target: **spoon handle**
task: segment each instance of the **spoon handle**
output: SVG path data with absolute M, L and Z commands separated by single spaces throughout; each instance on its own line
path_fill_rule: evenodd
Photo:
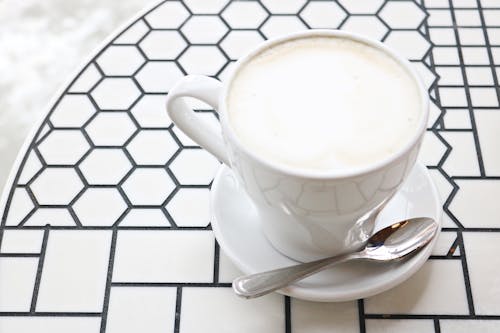
M 333 265 L 353 259 L 360 258 L 360 253 L 351 253 L 323 259 L 307 263 L 300 264 L 260 273 L 239 277 L 234 280 L 232 285 L 234 290 L 237 295 L 246 298 L 253 298 L 262 296 L 274 291 L 282 288 L 294 282 L 316 273 L 324 269 Z

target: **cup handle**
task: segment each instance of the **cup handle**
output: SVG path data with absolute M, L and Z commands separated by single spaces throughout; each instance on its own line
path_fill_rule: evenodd
M 226 149 L 220 128 L 218 131 L 198 117 L 194 111 L 186 104 L 182 97 L 193 97 L 202 101 L 208 104 L 218 112 L 218 103 L 222 88 L 222 83 L 215 79 L 209 77 L 198 75 L 187 75 L 174 85 L 170 90 L 167 97 L 166 108 L 169 116 L 177 127 L 198 144 L 212 154 L 218 159 L 228 166 L 230 166 L 229 160 L 226 153 Z

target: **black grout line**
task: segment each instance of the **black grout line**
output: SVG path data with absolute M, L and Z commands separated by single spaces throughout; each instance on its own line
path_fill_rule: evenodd
M 133 287 L 215 287 L 213 288 L 220 287 L 232 287 L 232 283 L 224 283 L 218 282 L 220 283 L 206 282 L 112 282 L 110 286 L 115 286 L 126 287 L 124 286 Z
M 366 331 L 366 319 L 367 317 L 365 313 L 364 305 L 364 301 L 363 299 L 359 299 L 357 302 L 358 311 L 359 331 L 361 333 L 365 333 Z
M 112 282 L 112 278 L 116 248 L 117 234 L 117 228 L 113 229 L 109 257 L 108 269 L 105 287 L 105 292 L 103 302 L 102 316 L 101 318 L 100 333 L 104 333 L 106 330 L 108 310 L 109 308 L 111 288 Z
M 500 320 L 500 315 L 473 315 L 435 314 L 379 314 L 365 314 L 366 319 L 382 319 L 386 320 L 401 319 L 411 319 L 432 320 L 436 319 L 445 320 L 453 319 L 458 320 Z
M 181 312 L 182 306 L 182 286 L 178 286 L 177 288 L 176 297 L 175 314 L 174 329 L 174 333 L 179 333 L 180 329 Z
M 461 231 L 458 231 L 457 234 L 458 242 L 457 242 L 460 249 L 460 256 L 463 270 L 465 289 L 468 303 L 469 311 L 470 315 L 475 315 L 475 311 L 473 298 L 469 274 L 465 248 L 463 239 L 463 235 Z
M 102 313 L 94 312 L 32 312 L 0 312 L 0 317 L 100 317 Z
M 219 275 L 220 255 L 220 247 L 217 241 L 218 240 L 215 240 L 214 245 L 214 263 L 213 261 L 214 266 L 213 273 L 213 281 L 214 283 L 218 283 L 219 281 Z
M 292 328 L 291 319 L 292 318 L 291 313 L 291 300 L 290 296 L 284 296 L 284 311 L 285 317 L 284 315 L 285 323 L 285 333 L 290 333 L 292 332 Z
M 439 319 L 436 318 L 433 320 L 434 324 L 434 329 L 435 333 L 441 333 L 440 324 Z
M 44 230 L 43 238 L 42 243 L 41 250 L 39 258 L 34 286 L 33 290 L 31 303 L 30 308 L 30 313 L 35 313 L 36 309 L 37 300 L 38 300 L 39 291 L 42 275 L 44 262 L 47 249 L 48 240 L 49 236 L 49 228 L 47 225 Z

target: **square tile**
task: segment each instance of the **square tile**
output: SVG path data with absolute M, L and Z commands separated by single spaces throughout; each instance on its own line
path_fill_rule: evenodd
M 471 100 L 472 106 L 477 107 L 498 107 L 498 97 L 497 93 L 496 88 L 493 87 L 489 88 L 485 88 L 473 87 L 469 89 L 470 93 Z
M 148 333 L 172 332 L 174 330 L 176 297 L 176 292 L 177 288 L 169 287 L 112 287 L 111 289 L 106 328 L 106 333 L 139 332 L 144 332 L 145 327 Z
M 468 314 L 468 307 L 465 289 L 462 267 L 460 260 L 428 260 L 418 272 L 406 281 L 392 289 L 381 294 L 372 297 L 365 300 L 365 313 L 388 314 Z
M 476 9 L 454 9 L 455 19 L 457 26 L 462 26 L 466 27 L 475 26 L 481 26 L 481 22 L 478 10 Z
M 429 18 L 428 16 L 427 22 L 429 27 L 431 27 L 452 26 L 453 24 L 451 15 L 449 10 L 441 10 L 436 9 L 432 10 L 428 10 Z
M 459 38 L 461 45 L 484 45 L 485 43 L 484 33 L 482 28 L 459 28 L 458 31 Z
M 432 255 L 445 256 L 447 255 L 451 248 L 454 242 L 457 238 L 457 233 L 452 231 L 441 231 L 438 236 L 438 239 L 432 251 Z
M 456 66 L 457 67 L 442 67 L 436 66 L 435 69 L 439 77 L 438 85 L 452 85 L 463 86 L 464 83 L 462 75 L 462 71 L 460 67 Z
M 500 196 L 500 180 L 481 180 L 475 179 L 473 180 L 456 180 L 459 189 L 449 206 L 450 210 L 454 215 L 465 227 L 488 228 L 500 228 L 500 220 L 498 217 L 498 199 Z
M 452 0 L 453 6 L 455 8 L 477 8 L 477 0 Z
M 34 285 L 36 277 L 38 262 L 38 258 L 17 258 L 1 257 L 0 262 L 0 312 L 26 312 L 30 310 Z M 1 333 L 4 331 L 0 329 Z
M 461 320 L 457 319 L 451 320 L 447 319 L 445 320 L 440 320 L 441 333 L 467 333 L 474 332 L 491 333 L 498 332 L 498 328 L 500 327 L 500 320 Z
M 488 55 L 487 50 L 485 47 L 462 47 L 462 49 L 463 61 L 465 65 L 489 65 L 489 59 Z
M 500 26 L 500 9 L 484 9 L 483 12 L 486 27 L 487 26 Z M 497 2 L 497 6 L 498 8 L 498 4 Z
M 42 244 L 44 231 L 42 230 L 4 230 L 1 243 L 1 253 L 31 253 L 35 254 L 40 253 Z
M 204 333 L 237 332 L 241 333 L 268 332 L 284 332 L 285 328 L 284 309 L 284 297 L 275 293 L 263 297 L 250 300 L 242 299 L 235 295 L 231 288 L 207 288 L 198 287 L 194 288 L 183 288 L 182 293 L 181 318 L 180 321 L 180 333 L 190 333 L 199 332 L 202 327 Z
M 467 80 L 469 86 L 480 85 L 492 85 L 494 84 L 492 72 L 490 68 L 491 67 L 467 67 L 465 68 Z
M 28 317 L 24 316 L 2 316 L 0 319 L 0 331 L 3 333 L 18 333 L 22 332 L 51 333 L 100 333 L 101 317 L 76 317 L 54 316 L 47 317 L 29 316 Z
M 500 65 L 500 47 L 492 47 L 491 50 L 493 61 L 495 65 Z
M 449 87 L 445 88 L 439 88 L 439 93 L 442 107 L 463 107 L 468 105 L 466 96 L 464 88 L 460 87 Z
M 474 139 L 472 132 L 440 132 L 441 135 L 453 148 L 442 166 L 448 175 L 453 176 L 479 176 L 480 174 L 479 167 Z
M 356 301 L 349 302 L 335 303 L 310 302 L 297 299 L 291 299 L 291 325 L 294 333 L 320 333 L 324 332 L 335 333 L 355 333 L 359 332 L 358 307 Z
M 244 274 L 238 269 L 224 252 L 221 248 L 219 258 L 219 282 L 224 283 L 230 283 L 236 278 Z
M 490 45 L 495 46 L 496 46 L 500 45 L 500 28 L 487 28 L 487 33 Z
M 471 129 L 471 121 L 470 117 L 469 110 L 465 109 L 448 109 L 444 117 L 444 121 L 446 129 Z
M 445 8 L 449 7 L 449 3 L 448 0 L 424 0 L 424 4 L 426 8 Z
M 499 4 L 497 0 L 479 0 L 483 8 L 500 8 L 500 2 Z
M 429 32 L 431 40 L 435 45 L 456 45 L 456 38 L 454 30 L 451 28 L 429 28 Z
M 500 282 L 500 257 L 497 255 L 491 255 L 500 251 L 500 233 L 464 232 L 463 236 L 471 286 L 472 296 L 473 296 L 475 312 L 480 315 L 500 315 L 500 288 L 498 287 Z
M 432 320 L 424 319 L 425 320 L 393 319 L 390 320 L 386 319 L 367 319 L 366 322 L 366 333 L 388 333 L 411 332 L 417 332 L 421 333 L 430 332 L 428 333 L 434 332 L 434 324 Z
M 106 277 L 108 273 L 109 257 L 111 242 L 111 231 L 97 230 L 52 230 L 49 235 L 36 307 L 36 311 L 59 312 L 98 312 L 102 311 Z
M 188 230 L 181 231 L 157 230 L 120 230 L 118 234 L 113 275 L 113 282 L 212 282 L 213 275 L 214 237 L 212 231 Z
M 481 148 L 484 166 L 486 175 L 491 176 L 500 176 L 500 155 L 498 152 L 498 136 L 500 132 L 500 112 L 497 110 L 475 110 L 474 112 L 476 125 L 477 127 L 479 140 Z
M 433 58 L 435 65 L 460 65 L 460 60 L 457 48 L 455 47 L 434 47 L 432 51 L 433 57 Z

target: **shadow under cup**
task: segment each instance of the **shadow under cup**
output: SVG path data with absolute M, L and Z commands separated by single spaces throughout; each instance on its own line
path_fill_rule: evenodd
M 203 76 L 187 76 L 170 91 L 167 102 L 167 109 L 171 118 L 187 135 L 217 157 L 232 169 L 241 185 L 252 200 L 259 215 L 263 232 L 274 247 L 287 256 L 299 261 L 309 261 L 343 253 L 355 251 L 362 247 L 372 233 L 376 215 L 381 207 L 394 195 L 414 166 L 426 126 L 428 114 L 428 94 L 410 63 L 380 43 L 355 34 L 332 30 L 312 30 L 298 33 L 265 42 L 237 62 L 232 73 L 224 83 Z M 420 99 L 421 113 L 418 125 L 410 141 L 401 146 L 399 150 L 385 159 L 347 171 L 312 172 L 276 164 L 263 158 L 243 145 L 229 124 L 226 99 L 233 80 L 238 74 L 239 69 L 261 52 L 276 45 L 292 40 L 313 37 L 326 37 L 345 38 L 366 44 L 379 50 L 396 61 L 414 81 Z M 196 116 L 178 97 L 190 96 L 203 100 L 214 107 L 220 115 L 222 138 L 216 130 L 200 134 L 201 127 L 194 124 Z

